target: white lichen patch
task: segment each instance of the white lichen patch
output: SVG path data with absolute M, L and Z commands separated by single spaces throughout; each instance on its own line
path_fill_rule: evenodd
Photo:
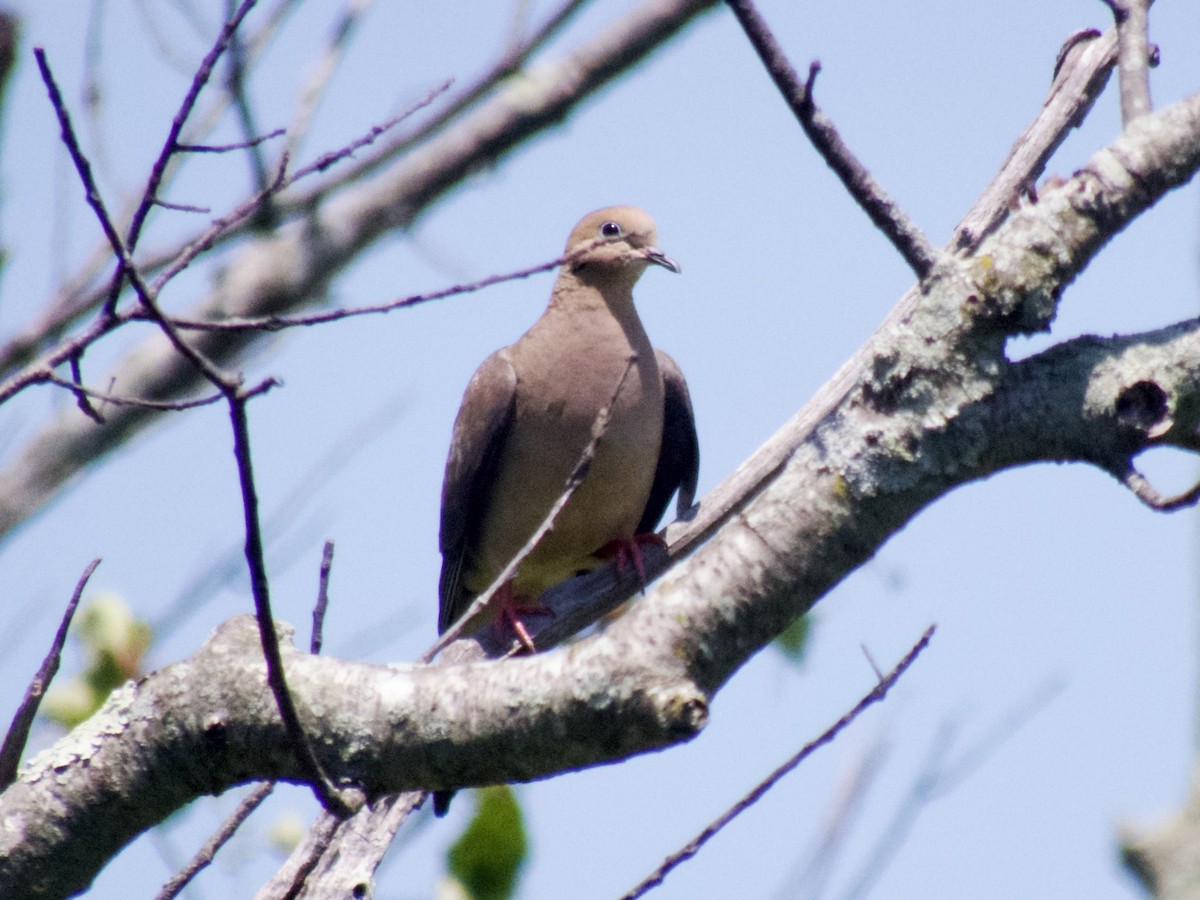
M 108 738 L 119 735 L 127 728 L 131 718 L 130 711 L 136 696 L 135 683 L 130 681 L 113 691 L 100 709 L 96 713 L 80 724 L 65 737 L 36 756 L 25 765 L 19 777 L 27 782 L 34 783 L 52 771 L 58 771 L 89 759 L 97 753 Z

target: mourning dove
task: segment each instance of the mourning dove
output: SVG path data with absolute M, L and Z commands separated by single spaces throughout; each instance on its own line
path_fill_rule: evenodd
M 654 221 L 640 209 L 621 205 L 587 214 L 569 235 L 563 265 L 544 314 L 516 343 L 489 356 L 469 381 L 454 427 L 443 487 L 440 532 L 441 555 L 439 634 L 451 626 L 528 542 L 558 499 L 590 440 L 600 410 L 609 405 L 609 418 L 586 474 L 543 538 L 523 561 L 495 604 L 528 644 L 518 615 L 535 607 L 543 591 L 571 576 L 597 567 L 605 550 L 617 547 L 636 552 L 634 537 L 652 531 L 678 489 L 680 512 L 692 505 L 698 472 L 698 445 L 689 393 L 680 369 L 667 354 L 654 350 L 633 305 L 632 286 L 652 263 L 678 273 L 679 267 L 658 249 Z

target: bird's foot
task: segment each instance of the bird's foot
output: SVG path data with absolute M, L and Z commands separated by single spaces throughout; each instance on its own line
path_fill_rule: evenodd
M 501 638 L 506 640 L 513 636 L 529 654 L 534 654 L 537 648 L 522 618 L 540 616 L 554 617 L 554 611 L 541 605 L 518 603 L 510 582 L 502 588 L 495 598 L 498 607 L 495 622 Z
M 641 548 L 645 545 L 656 545 L 665 547 L 665 542 L 662 537 L 655 533 L 639 533 L 630 538 L 614 539 L 594 553 L 598 558 L 615 560 L 618 572 L 623 572 L 631 563 L 638 576 L 640 590 L 644 595 L 647 584 L 645 565 Z

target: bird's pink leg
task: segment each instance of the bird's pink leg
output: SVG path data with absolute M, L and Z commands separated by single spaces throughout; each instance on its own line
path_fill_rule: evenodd
M 645 545 L 656 545 L 665 547 L 665 541 L 656 533 L 641 533 L 628 538 L 621 538 L 611 541 L 596 551 L 595 556 L 602 559 L 614 559 L 619 572 L 623 572 L 631 562 L 638 576 L 641 591 L 644 595 L 647 584 L 645 565 L 641 548 Z
M 510 635 L 515 636 L 525 650 L 531 654 L 536 652 L 536 646 L 523 621 L 521 616 L 554 615 L 553 611 L 543 606 L 518 603 L 513 584 L 510 580 L 498 590 L 492 601 L 496 606 L 497 614 L 495 625 L 502 639 L 507 639 Z

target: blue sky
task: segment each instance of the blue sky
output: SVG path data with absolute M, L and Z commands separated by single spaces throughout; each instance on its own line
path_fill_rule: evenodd
M 666 880 L 660 898 L 802 896 L 802 872 L 845 779 L 876 747 L 882 762 L 822 896 L 846 897 L 940 737 L 953 730 L 946 760 L 976 760 L 965 776 L 925 806 L 875 888 L 876 897 L 1139 897 L 1117 863 L 1116 827 L 1154 821 L 1186 797 L 1196 736 L 1196 515 L 1153 515 L 1100 471 L 1048 464 L 1004 473 L 940 499 L 819 604 L 812 652 L 799 669 L 768 649 L 744 668 L 715 700 L 708 730 L 686 747 L 518 788 L 530 821 L 532 853 L 523 898 L 618 896 L 873 686 L 863 647 L 886 668 L 935 622 L 936 639 L 895 693 Z M 907 269 L 811 150 L 727 10 L 719 7 L 652 59 L 500 165 L 475 175 L 406 233 L 382 240 L 331 288 L 333 305 L 372 303 L 553 259 L 578 216 L 597 206 L 635 202 L 657 217 L 661 247 L 683 266 L 682 277 L 651 271 L 638 286 L 639 307 L 651 337 L 677 359 L 690 381 L 702 443 L 701 495 L 721 480 L 788 418 L 871 332 L 912 281 Z M 252 405 L 251 422 L 262 500 L 268 512 L 298 490 L 305 503 L 280 529 L 269 559 L 277 615 L 306 630 L 323 539 L 337 541 L 325 652 L 379 663 L 414 659 L 436 632 L 437 500 L 450 426 L 469 373 L 489 352 L 519 335 L 543 308 L 553 276 L 546 275 L 400 313 L 281 335 L 247 362 L 248 374 L 278 376 L 285 385 Z M 862 161 L 935 243 L 943 243 L 1043 99 L 1059 43 L 1076 28 L 1108 26 L 1099 1 L 764 3 L 760 7 L 798 68 L 822 60 L 816 96 Z M 215 407 L 171 419 L 91 473 L 0 548 L 1 622 L 20 642 L 7 654 L 0 700 L 10 710 L 38 662 L 78 574 L 93 556 L 105 558 L 91 585 L 123 596 L 145 619 L 157 620 L 213 558 L 241 545 L 238 499 L 225 414 Z M 12 89 L 0 162 L 0 234 L 11 255 L 1 286 L 0 327 L 6 335 L 27 322 L 98 241 L 27 48 L 43 44 L 71 103 L 79 109 L 87 19 L 78 0 L 26 3 L 26 53 Z M 304 149 L 311 156 L 347 141 L 452 75 L 465 82 L 502 47 L 514 4 L 377 4 L 369 10 Z M 1168 197 L 1119 237 L 1066 293 L 1051 334 L 1013 345 L 1021 356 L 1073 335 L 1147 330 L 1197 313 L 1198 200 L 1194 185 Z M 160 57 L 140 4 L 116 2 L 93 33 L 105 89 L 100 128 L 83 128 L 113 198 L 140 183 L 187 82 Z M 100 876 L 92 897 L 146 896 L 237 800 L 229 796 L 193 805 L 162 834 L 144 838 Z M 263 127 L 285 126 L 337 6 L 310 2 L 295 14 L 252 85 Z M 1152 9 L 1152 36 L 1163 52 L 1151 86 L 1157 107 L 1200 89 L 1200 5 L 1165 1 Z M 430 897 L 445 850 L 470 808 L 460 801 L 447 821 L 423 824 L 388 859 L 377 897 Z M 196 896 L 245 895 L 276 863 L 260 842 L 275 817 L 313 809 L 306 792 L 286 789 L 199 886 Z M 218 622 L 251 606 L 244 583 L 236 582 L 175 623 L 151 652 L 156 667 L 191 654 Z M 198 160 L 171 198 L 224 209 L 246 186 L 243 162 Z M 1120 131 L 1115 81 L 1047 171 L 1067 175 Z M 43 389 L 0 411 L 9 449 L 70 398 Z M 585 15 L 546 53 L 554 58 L 633 4 L 608 1 Z M 159 36 L 191 61 L 203 48 L 175 13 L 153 13 Z M 165 302 L 182 311 L 202 296 L 214 273 L 200 266 L 176 283 Z M 1196 472 L 1190 459 L 1151 459 L 1153 475 L 1179 488 Z M 105 343 L 86 360 L 96 382 L 136 339 Z M 183 214 L 158 214 L 147 242 L 154 246 L 196 224 Z M 359 428 L 371 430 L 341 466 L 321 466 L 322 456 Z M 1052 696 L 1017 729 L 1006 723 L 1052 687 Z

